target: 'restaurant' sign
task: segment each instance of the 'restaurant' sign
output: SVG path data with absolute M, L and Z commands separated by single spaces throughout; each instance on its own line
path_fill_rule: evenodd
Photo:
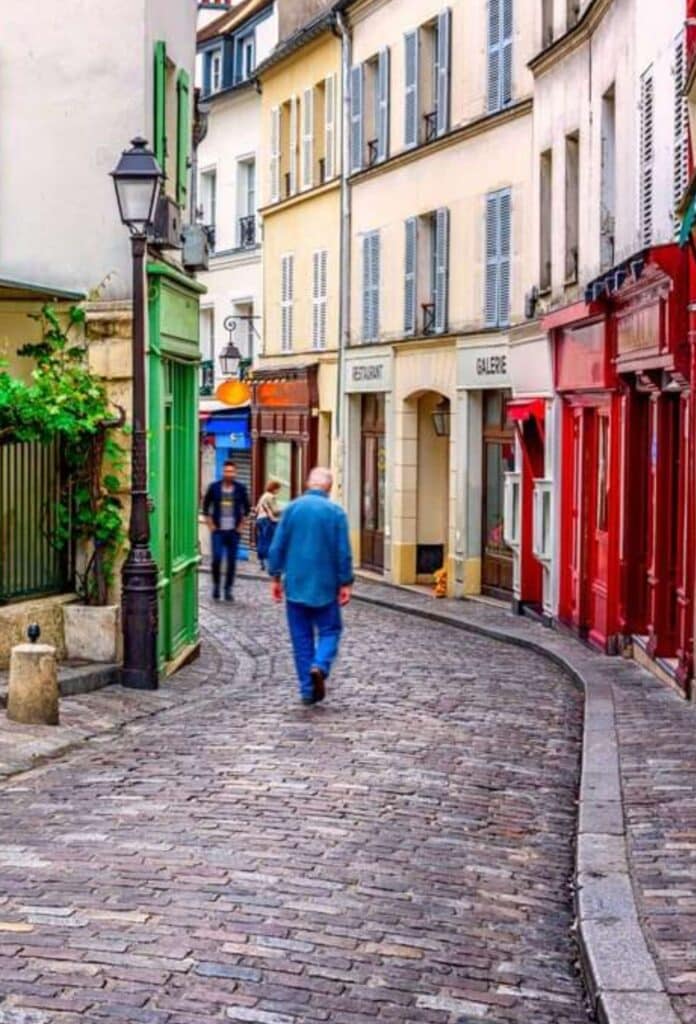
M 458 387 L 473 389 L 498 388 L 511 388 L 510 363 L 507 345 L 483 347 L 463 347 L 458 350 Z
M 371 392 L 386 392 L 391 390 L 391 365 L 389 357 L 380 356 L 349 359 L 346 364 L 346 391 L 350 393 Z

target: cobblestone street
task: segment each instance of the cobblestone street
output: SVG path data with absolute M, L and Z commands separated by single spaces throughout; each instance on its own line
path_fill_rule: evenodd
M 580 1024 L 586 1020 L 583 992 L 573 964 L 571 891 L 582 714 L 582 694 L 543 658 L 444 626 L 356 603 L 350 608 L 344 652 L 325 705 L 307 709 L 298 704 L 282 617 L 259 583 L 243 582 L 235 605 L 204 606 L 205 656 L 176 679 L 177 692 L 189 679 L 188 698 L 2 785 L 3 833 L 0 848 L 0 1024 L 72 1024 L 105 1020 L 134 1024 L 199 1024 L 221 1020 L 267 1024 L 398 1022 Z

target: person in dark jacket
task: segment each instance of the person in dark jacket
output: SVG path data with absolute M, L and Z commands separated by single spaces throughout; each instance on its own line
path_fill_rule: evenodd
M 211 484 L 206 493 L 203 506 L 203 512 L 207 519 L 212 541 L 213 599 L 220 600 L 221 566 L 226 555 L 226 567 L 224 595 L 226 601 L 233 601 L 233 588 L 236 570 L 236 565 L 241 532 L 250 511 L 250 502 L 246 487 L 236 479 L 236 464 L 228 459 L 223 465 L 223 478 Z
M 327 469 L 315 467 L 310 474 L 305 494 L 288 505 L 275 532 L 268 559 L 268 567 L 272 580 L 272 597 L 279 603 L 285 594 L 288 621 L 302 703 L 312 705 L 325 698 L 325 684 L 338 653 L 342 627 L 341 608 L 350 602 L 353 582 L 353 566 L 347 516 L 340 507 L 329 500 L 332 484 L 332 473 Z

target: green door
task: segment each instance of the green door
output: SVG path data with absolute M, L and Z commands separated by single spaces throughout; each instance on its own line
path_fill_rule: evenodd
M 162 673 L 195 650 L 198 643 L 197 573 L 199 560 L 198 540 L 198 429 L 199 319 L 199 297 L 202 287 L 179 272 L 162 263 L 152 263 L 148 265 L 149 283 L 149 314 L 148 385 L 149 489 L 152 502 L 152 551 L 159 570 L 159 665 Z

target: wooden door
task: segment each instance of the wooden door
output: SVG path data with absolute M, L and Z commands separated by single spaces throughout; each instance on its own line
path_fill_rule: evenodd
M 507 597 L 512 593 L 513 581 L 513 551 L 505 544 L 503 532 L 504 492 L 505 472 L 514 469 L 514 434 L 512 425 L 506 420 L 506 407 L 507 393 L 500 391 L 484 392 L 483 411 L 483 458 L 482 545 L 482 591 L 495 596 Z
M 386 461 L 384 410 L 384 395 L 365 395 L 362 401 L 361 478 L 361 564 L 366 568 L 383 573 L 384 566 L 384 536 Z

